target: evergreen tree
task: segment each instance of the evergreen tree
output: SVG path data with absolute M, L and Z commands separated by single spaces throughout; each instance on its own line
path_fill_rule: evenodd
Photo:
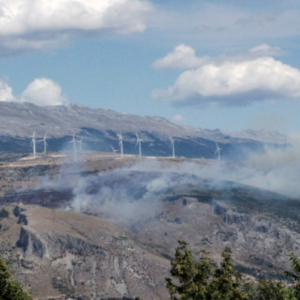
M 288 277 L 294 280 L 295 281 L 295 285 L 293 286 L 294 294 L 296 298 L 296 299 L 300 299 L 300 261 L 292 251 L 290 254 L 289 252 L 289 258 L 293 268 L 294 273 L 290 272 L 287 272 L 286 270 L 285 275 Z
M 240 273 L 234 270 L 231 257 L 231 251 L 229 247 L 226 247 L 223 252 L 222 255 L 223 260 L 221 264 L 220 268 L 215 269 L 215 271 L 209 287 L 209 291 L 210 291 L 209 295 L 207 299 L 212 300 L 239 300 L 248 299 L 248 294 L 242 290 L 243 284 L 242 277 Z
M 179 246 L 176 250 L 175 255 L 175 260 L 171 264 L 171 269 L 170 273 L 177 280 L 177 284 L 173 282 L 172 278 L 166 278 L 167 286 L 172 300 L 206 300 L 208 291 L 209 282 L 209 278 L 212 276 L 213 270 L 212 264 L 210 260 L 207 256 L 208 253 L 203 251 L 199 262 L 194 261 L 191 251 L 187 248 L 187 244 L 183 241 L 179 241 Z
M 10 271 L 5 262 L 6 261 L 0 260 L 0 300 L 32 300 L 31 296 L 26 292 L 24 291 L 22 286 L 16 281 L 12 278 L 12 275 Z
M 257 288 L 257 294 L 255 298 L 255 299 L 260 300 L 295 300 L 299 299 L 295 297 L 294 291 L 292 288 L 285 286 L 282 282 L 267 280 L 263 280 L 262 282 L 261 280 Z

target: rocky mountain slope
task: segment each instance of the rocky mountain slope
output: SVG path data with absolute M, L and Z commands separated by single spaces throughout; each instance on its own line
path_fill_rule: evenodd
M 17 207 L 13 210 L 9 207 L 5 208 L 10 212 L 9 217 L 1 220 L 0 251 L 1 257 L 7 259 L 15 274 L 27 288 L 31 288 L 32 293 L 36 299 L 70 298 L 79 299 L 97 299 L 120 298 L 124 296 L 141 296 L 145 299 L 164 299 L 166 295 L 164 284 L 164 277 L 167 273 L 169 262 L 164 258 L 153 253 L 134 241 L 121 230 L 108 222 L 94 217 L 72 212 L 53 210 L 36 206 Z
M 4 209 L 10 212 L 9 218 L 4 215 L 1 219 L 0 242 L 1 256 L 7 259 L 18 276 L 27 286 L 31 285 L 34 293 L 40 299 L 53 298 L 68 295 L 75 299 L 104 299 L 112 297 L 123 297 L 141 296 L 145 299 L 166 299 L 166 291 L 164 285 L 164 277 L 168 274 L 169 264 L 179 239 L 186 240 L 196 255 L 203 249 L 209 250 L 216 261 L 226 245 L 231 247 L 236 268 L 256 278 L 281 278 L 283 270 L 289 269 L 288 252 L 293 251 L 300 256 L 300 201 L 271 192 L 227 181 L 200 178 L 187 173 L 165 172 L 134 171 L 127 169 L 117 169 L 112 171 L 80 178 L 72 183 L 62 177 L 49 179 L 33 190 L 1 198 L 0 203 Z M 17 201 L 23 203 L 13 211 Z
M 171 155 L 169 136 L 176 138 L 176 156 L 215 158 L 215 142 L 219 143 L 222 149 L 222 155 L 230 159 L 239 159 L 249 150 L 261 151 L 265 143 L 279 146 L 287 143 L 286 137 L 274 132 L 265 132 L 247 131 L 229 134 L 218 130 L 208 130 L 179 125 L 159 117 L 144 117 L 119 113 L 110 110 L 98 109 L 92 109 L 79 105 L 42 107 L 27 103 L 0 102 L 0 151 L 30 151 L 30 141 L 29 137 L 35 130 L 38 137 L 42 138 L 46 132 L 48 136 L 49 150 L 57 151 L 69 147 L 68 143 L 71 139 L 72 133 L 86 137 L 85 144 L 86 149 L 91 149 L 103 151 L 111 151 L 110 145 L 118 148 L 117 133 L 122 132 L 124 136 L 124 151 L 129 154 L 137 154 L 135 133 L 139 133 L 143 140 L 143 153 L 146 155 L 167 156 Z M 38 143 L 39 152 L 43 149 L 42 143 Z

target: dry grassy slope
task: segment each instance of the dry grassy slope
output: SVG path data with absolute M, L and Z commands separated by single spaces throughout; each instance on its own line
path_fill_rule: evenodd
M 141 296 L 146 299 L 151 296 L 165 295 L 164 284 L 164 277 L 168 273 L 169 263 L 160 257 L 169 257 L 173 255 L 178 239 L 185 239 L 196 253 L 205 248 L 212 252 L 212 256 L 217 260 L 225 245 L 232 247 L 235 263 L 254 275 L 263 275 L 260 269 L 269 271 L 269 276 L 279 274 L 288 267 L 287 252 L 293 251 L 300 256 L 300 202 L 276 194 L 244 186 L 234 185 L 220 190 L 211 188 L 197 179 L 195 185 L 187 186 L 179 184 L 162 194 L 161 205 L 158 212 L 139 222 L 137 217 L 129 226 L 112 226 L 111 220 L 105 221 L 90 216 L 35 207 L 28 207 L 25 213 L 29 222 L 27 226 L 17 223 L 19 219 L 14 217 L 0 221 L 3 227 L 0 231 L 0 254 L 12 261 L 12 266 L 20 278 L 32 286 L 35 295 L 45 295 L 58 296 L 62 293 L 88 296 L 91 292 L 105 298 L 127 294 Z M 3 180 L 23 184 L 25 179 L 29 189 L 39 177 L 50 171 L 50 175 L 60 173 L 64 179 L 76 181 L 83 173 L 87 176 L 98 170 L 105 171 L 112 167 L 116 169 L 117 165 L 112 166 L 109 162 L 93 162 L 80 166 L 68 164 L 43 170 L 40 166 L 32 168 L 1 171 Z M 115 180 L 112 185 L 126 186 L 137 191 L 145 189 L 139 183 L 148 184 L 156 175 L 138 172 Z M 21 227 L 23 231 L 20 245 L 25 249 L 14 247 L 20 236 Z
M 4 196 L 7 193 L 22 190 L 31 190 L 36 187 L 38 181 L 44 176 L 51 178 L 59 175 L 61 180 L 67 180 L 69 183 L 78 181 L 79 177 L 94 175 L 99 173 L 133 165 L 137 160 L 136 158 L 132 157 L 122 160 L 109 157 L 108 158 L 98 153 L 92 153 L 90 157 L 86 156 L 84 161 L 79 160 L 76 164 L 72 161 L 72 157 L 68 157 L 63 159 L 41 158 L 34 160 L 16 161 L 12 163 L 4 163 L 0 164 L 0 197 Z
M 73 212 L 53 210 L 36 206 L 25 206 L 25 211 L 21 212 L 21 218 L 13 216 L 11 207 L 9 207 L 10 214 L 9 218 L 1 220 L 2 228 L 0 232 L 0 256 L 9 260 L 12 268 L 16 275 L 27 287 L 31 286 L 32 292 L 36 299 L 45 299 L 49 297 L 58 297 L 63 294 L 83 299 L 95 299 L 128 296 L 141 296 L 145 299 L 163 299 L 167 296 L 164 284 L 164 278 L 168 272 L 169 264 L 167 260 L 148 251 L 133 241 L 120 230 L 109 223 L 94 217 Z M 21 220 L 22 224 L 16 224 Z

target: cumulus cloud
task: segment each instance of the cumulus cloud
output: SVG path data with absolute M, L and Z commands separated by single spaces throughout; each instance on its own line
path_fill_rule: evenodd
M 39 78 L 41 79 L 36 79 L 31 83 L 28 86 L 21 96 L 20 101 L 25 102 L 29 102 L 41 106 L 49 106 L 64 105 L 68 103 L 67 97 L 62 94 L 62 90 L 59 84 L 49 79 L 45 78 Z
M 54 0 L 50 1 L 44 0 L 35 1 L 29 0 L 0 0 L 0 35 L 1 39 L 0 46 L 5 49 L 19 50 L 34 49 L 42 49 L 57 45 L 60 41 L 65 41 L 74 36 L 91 35 L 95 35 L 105 33 L 127 34 L 144 31 L 146 27 L 146 15 L 153 10 L 153 6 L 150 2 L 137 0 Z
M 30 83 L 20 97 L 15 97 L 13 94 L 13 89 L 4 82 L 0 80 L 0 101 L 26 102 L 34 104 L 40 106 L 47 106 L 66 105 L 68 104 L 68 100 L 66 96 L 62 94 L 62 90 L 59 84 L 55 82 L 50 79 L 44 78 L 39 78 Z
M 195 50 L 191 47 L 181 44 L 175 48 L 173 52 L 168 53 L 165 57 L 154 62 L 153 66 L 156 68 L 179 69 L 184 69 L 198 67 L 202 65 L 209 60 L 209 57 L 197 57 L 196 54 Z
M 8 84 L 0 80 L 0 101 L 13 101 L 14 99 L 13 92 L 11 87 L 7 85 Z
M 273 58 L 262 54 L 264 53 L 279 50 L 267 45 L 261 45 L 250 50 L 250 54 L 238 57 L 226 57 L 208 60 L 197 67 L 197 57 L 194 57 L 194 65 L 189 61 L 192 68 L 183 72 L 172 86 L 165 90 L 157 89 L 153 91 L 153 98 L 170 102 L 176 105 L 194 105 L 205 106 L 209 105 L 234 106 L 245 106 L 259 101 L 286 98 L 300 98 L 300 71 Z M 173 59 L 174 66 L 178 66 L 177 62 Z M 171 60 L 168 61 L 170 68 Z M 259 54 L 264 55 L 261 58 Z
M 184 116 L 179 114 L 180 115 L 177 115 L 173 116 L 172 120 L 176 122 L 182 122 L 186 119 L 185 118 Z

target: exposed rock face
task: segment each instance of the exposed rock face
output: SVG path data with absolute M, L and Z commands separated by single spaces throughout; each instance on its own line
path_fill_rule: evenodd
M 33 294 L 41 299 L 51 296 L 56 297 L 61 294 L 84 299 L 116 298 L 141 296 L 145 299 L 164 299 L 166 295 L 164 284 L 164 277 L 168 273 L 169 264 L 167 260 L 144 249 L 115 227 L 107 222 L 94 217 L 71 212 L 57 211 L 39 207 L 26 206 L 26 210 L 22 212 L 28 220 L 28 225 L 18 223 L 18 218 L 12 217 L 5 222 L 8 231 L 18 224 L 19 230 L 19 237 L 16 243 L 18 249 L 6 251 L 2 246 L 6 239 L 3 235 L 0 239 L 1 245 L 1 257 L 7 258 L 12 262 L 13 268 L 17 275 L 24 284 L 32 287 Z M 10 240 L 11 247 L 15 241 Z
M 77 213 L 73 211 L 60 211 L 65 198 L 58 202 L 56 197 L 51 197 L 51 190 L 39 194 L 39 191 L 34 191 L 32 195 L 33 202 L 29 202 L 30 192 L 22 194 L 28 203 L 42 204 L 50 208 L 19 204 L 17 208 L 12 207 L 10 217 L 0 220 L 0 256 L 9 259 L 16 274 L 26 284 L 32 286 L 35 295 L 43 300 L 45 296 L 57 297 L 62 294 L 87 299 L 140 296 L 144 299 L 167 299 L 164 279 L 168 275 L 169 260 L 173 256 L 178 240 L 185 240 L 197 256 L 203 248 L 211 252 L 213 259 L 218 260 L 225 246 L 230 246 L 233 251 L 234 263 L 246 273 L 262 278 L 268 272 L 268 278 L 282 274 L 283 270 L 289 269 L 288 252 L 293 251 L 300 256 L 300 201 L 263 190 L 230 182 L 202 179 L 193 175 L 167 172 L 136 172 L 137 171 L 120 170 L 84 179 L 64 201 L 72 208 L 87 214 Z M 43 195 L 45 198 L 41 203 L 37 195 Z M 22 195 L 18 198 L 22 202 Z

